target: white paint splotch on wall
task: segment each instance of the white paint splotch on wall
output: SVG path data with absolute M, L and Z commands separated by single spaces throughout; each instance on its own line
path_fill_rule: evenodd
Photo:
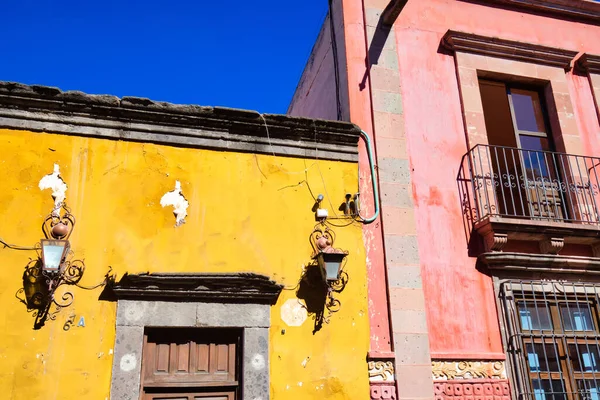
M 176 218 L 176 222 L 175 226 L 179 226 L 185 223 L 185 218 L 187 215 L 187 208 L 189 207 L 189 203 L 183 195 L 180 182 L 176 180 L 175 189 L 171 191 L 164 194 L 161 198 L 160 203 L 162 207 L 173 206 Z
M 289 326 L 300 326 L 307 320 L 308 314 L 305 306 L 297 299 L 289 299 L 282 305 L 281 310 L 281 317 L 284 322 Z

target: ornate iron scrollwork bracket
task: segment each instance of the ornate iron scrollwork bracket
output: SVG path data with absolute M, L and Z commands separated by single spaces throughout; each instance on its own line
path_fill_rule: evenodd
M 335 240 L 335 233 L 322 222 L 315 226 L 310 235 L 309 240 L 313 249 L 312 260 L 305 266 L 299 285 L 297 293 L 298 298 L 303 299 L 308 313 L 315 320 L 313 333 L 319 331 L 324 323 L 329 323 L 332 314 L 339 311 L 341 307 L 341 301 L 335 297 L 335 293 L 341 293 L 345 288 L 349 279 L 348 275 L 344 268 L 346 252 L 332 247 Z M 339 258 L 339 263 L 334 265 L 333 269 L 328 271 L 325 265 L 328 261 L 328 257 Z
M 26 266 L 23 275 L 23 287 L 16 292 L 17 299 L 27 306 L 27 311 L 31 313 L 35 319 L 34 329 L 39 329 L 45 324 L 46 320 L 56 320 L 56 314 L 73 303 L 74 297 L 73 293 L 68 290 L 59 295 L 56 290 L 63 285 L 75 286 L 87 290 L 94 289 L 105 285 L 114 278 L 110 266 L 103 282 L 92 287 L 83 286 L 79 284 L 85 271 L 85 265 L 83 260 L 71 259 L 74 254 L 71 250 L 68 250 L 58 269 L 45 268 L 42 253 L 42 247 L 39 242 L 36 246 L 38 254 L 37 258 L 31 259 Z M 46 239 L 54 239 L 67 240 L 70 235 L 75 224 L 75 219 L 67 206 L 63 203 L 61 207 L 62 215 L 58 212 L 54 211 L 46 217 L 42 225 L 42 230 Z

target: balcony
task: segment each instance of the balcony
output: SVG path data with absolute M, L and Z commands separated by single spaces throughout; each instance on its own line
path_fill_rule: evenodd
M 541 252 L 557 254 L 565 243 L 591 245 L 595 253 L 600 241 L 600 194 L 599 190 L 600 176 L 600 158 L 552 152 L 527 150 L 500 146 L 477 145 L 463 156 L 457 179 L 465 224 L 472 233 L 476 232 L 483 237 L 486 251 L 500 251 L 509 240 L 539 241 Z

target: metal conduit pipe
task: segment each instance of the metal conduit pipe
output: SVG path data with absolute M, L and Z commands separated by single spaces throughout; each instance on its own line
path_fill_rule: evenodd
M 375 211 L 373 215 L 369 218 L 365 218 L 359 215 L 363 223 L 369 224 L 373 222 L 378 218 L 380 211 L 380 202 L 379 198 L 378 187 L 375 172 L 373 151 L 372 148 L 371 140 L 368 134 L 363 130 L 361 130 L 361 135 L 365 141 L 368 155 L 371 176 L 373 191 Z

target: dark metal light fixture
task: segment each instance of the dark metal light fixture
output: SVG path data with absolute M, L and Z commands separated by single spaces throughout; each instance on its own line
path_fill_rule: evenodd
M 317 262 L 321 271 L 323 280 L 327 285 L 339 280 L 344 260 L 348 254 L 348 252 L 333 247 L 335 236 L 334 232 L 327 227 L 324 223 L 318 223 L 315 227 L 311 235 L 311 244 L 313 248 L 313 257 Z
M 335 240 L 335 233 L 326 226 L 326 217 L 323 217 L 310 234 L 309 240 L 313 249 L 312 261 L 306 265 L 299 283 L 297 293 L 298 298 L 304 300 L 307 311 L 312 315 L 315 322 L 313 333 L 319 331 L 324 323 L 328 323 L 331 315 L 341 309 L 341 301 L 334 297 L 335 293 L 341 293 L 345 288 L 349 278 L 344 269 L 344 265 L 348 252 L 333 247 Z
M 85 267 L 83 260 L 69 260 L 71 254 L 69 238 L 75 224 L 75 218 L 63 202 L 61 212 L 53 212 L 45 219 L 42 228 L 45 238 L 40 241 L 38 249 L 39 253 L 38 258 L 32 260 L 27 264 L 23 277 L 23 288 L 17 292 L 17 297 L 27 305 L 28 311 L 32 312 L 36 319 L 34 328 L 38 329 L 43 326 L 46 319 L 54 320 L 61 309 L 70 305 L 73 301 L 74 297 L 72 293 L 68 291 L 63 293 L 60 300 L 55 297 L 55 291 L 62 285 L 78 285 L 84 273 Z M 22 293 L 25 298 L 20 297 Z

